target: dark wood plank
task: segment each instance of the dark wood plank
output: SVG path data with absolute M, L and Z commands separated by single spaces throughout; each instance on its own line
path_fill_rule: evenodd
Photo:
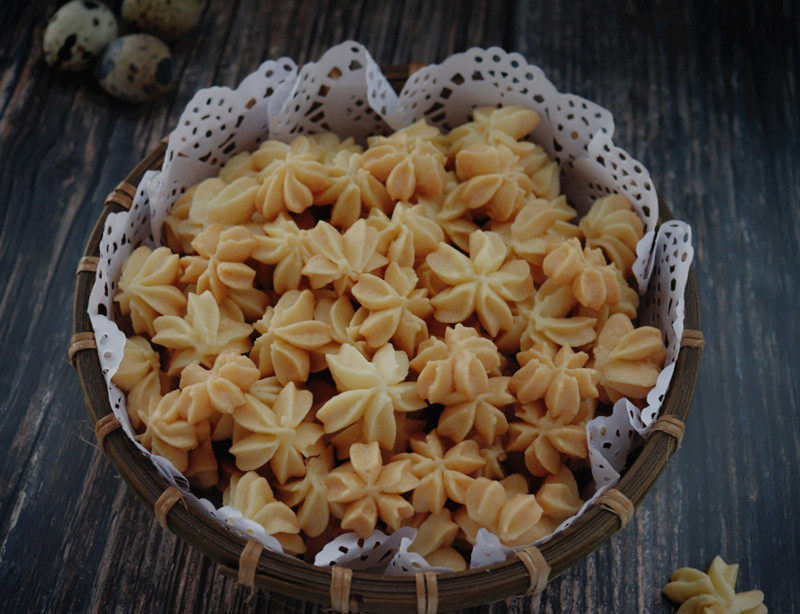
M 647 165 L 659 190 L 678 216 L 693 224 L 704 330 L 708 343 L 685 444 L 627 528 L 533 599 L 515 599 L 475 609 L 481 612 L 603 612 L 670 611 L 659 592 L 675 567 L 705 565 L 718 553 L 740 564 L 741 588 L 761 587 L 773 612 L 800 611 L 800 596 L 792 589 L 800 576 L 800 485 L 790 477 L 800 457 L 800 387 L 793 373 L 800 360 L 800 323 L 795 315 L 800 279 L 800 90 L 798 9 L 793 2 L 749 3 L 736 9 L 720 3 L 535 3 L 507 0 L 367 2 L 211 0 L 196 34 L 174 45 L 179 81 L 174 93 L 142 108 L 117 104 L 100 92 L 88 75 L 73 77 L 52 73 L 42 64 L 40 40 L 54 2 L 9 3 L 0 24 L 0 344 L 0 600 L 9 611 L 80 611 L 133 610 L 313 612 L 317 608 L 300 600 L 249 593 L 217 573 L 215 564 L 164 531 L 117 478 L 112 467 L 96 449 L 75 376 L 65 360 L 74 266 L 106 193 L 168 131 L 195 90 L 211 84 L 234 85 L 266 58 L 288 55 L 300 62 L 317 58 L 328 46 L 350 37 L 364 42 L 380 63 L 431 62 L 472 46 L 499 45 L 518 51 L 541 66 L 558 87 L 600 102 L 616 114 L 618 141 Z

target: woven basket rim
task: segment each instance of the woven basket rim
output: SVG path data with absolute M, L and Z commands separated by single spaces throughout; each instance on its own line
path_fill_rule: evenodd
M 443 610 L 470 607 L 525 593 L 530 586 L 531 576 L 519 557 L 511 557 L 506 561 L 474 570 L 438 574 L 438 604 Z M 594 505 L 568 528 L 542 545 L 540 550 L 550 567 L 550 581 L 594 550 L 620 528 L 620 518 L 607 509 Z M 259 559 L 254 580 L 257 587 L 330 605 L 331 570 L 265 550 Z M 235 573 L 246 540 L 198 510 L 185 504 L 172 507 L 167 521 L 169 529 L 219 563 L 223 572 Z M 127 483 L 151 509 L 158 498 L 170 485 L 121 430 L 117 429 L 105 435 L 101 448 L 109 457 Z M 353 571 L 350 594 L 361 611 L 403 612 L 417 604 L 418 592 L 414 576 L 390 576 Z M 638 506 L 678 447 L 675 436 L 653 430 L 615 488 Z M 663 402 L 662 413 L 685 423 L 689 412 L 699 369 L 701 347 L 684 346 L 680 349 L 672 380 Z M 125 210 L 124 198 L 114 198 L 129 191 L 128 186 L 137 186 L 146 170 L 160 168 L 167 146 L 164 140 L 126 176 L 119 189 L 110 195 L 86 245 L 82 260 L 97 258 L 107 214 Z M 94 422 L 112 413 L 96 351 L 78 351 L 73 358 L 89 413 Z M 73 335 L 93 331 L 87 312 L 89 296 L 94 280 L 94 271 L 80 267 L 77 277 L 73 311 Z M 700 313 L 694 269 L 692 264 L 685 291 L 685 329 L 700 330 Z M 660 200 L 660 224 L 673 218 L 669 208 Z

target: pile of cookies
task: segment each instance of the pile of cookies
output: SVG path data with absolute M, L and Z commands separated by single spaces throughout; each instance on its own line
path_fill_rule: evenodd
M 113 381 L 126 393 L 128 415 L 142 445 L 171 461 L 199 489 L 219 488 L 224 505 L 233 505 L 280 542 L 287 553 L 312 553 L 341 532 L 352 531 L 362 537 L 408 525 L 419 528 L 413 548 L 433 565 L 463 570 L 465 552 L 483 526 L 509 546 L 529 544 L 550 533 L 582 506 L 576 474 L 587 475 L 586 422 L 622 396 L 640 404 L 655 383 L 666 355 L 660 330 L 634 325 L 639 297 L 629 284 L 643 225 L 626 197 L 613 194 L 597 200 L 580 222 L 560 191 L 559 167 L 540 146 L 524 139 L 540 121 L 535 112 L 520 107 L 476 108 L 472 121 L 444 134 L 422 120 L 389 136 L 370 136 L 367 149 L 329 133 L 295 138 L 290 144 L 267 140 L 254 152 L 235 155 L 214 176 L 184 192 L 163 225 L 168 247 L 135 249 L 124 265 L 115 298 L 120 326 L 128 333 L 124 357 Z

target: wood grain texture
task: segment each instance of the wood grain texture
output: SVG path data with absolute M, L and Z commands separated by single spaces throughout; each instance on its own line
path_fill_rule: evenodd
M 705 566 L 716 553 L 741 564 L 740 586 L 764 590 L 772 612 L 799 611 L 800 484 L 792 476 L 800 457 L 800 386 L 793 375 L 800 358 L 800 324 L 796 315 L 800 269 L 800 99 L 800 22 L 794 2 L 736 6 L 704 3 L 539 3 L 479 0 L 468 2 L 228 2 L 212 0 L 206 8 L 198 32 L 174 46 L 179 82 L 171 96 L 142 107 L 123 106 L 102 95 L 89 76 L 65 76 L 48 71 L 41 58 L 40 40 L 54 2 L 4 3 L 0 31 L 0 373 L 0 603 L 10 611 L 203 611 L 316 612 L 307 602 L 275 596 L 254 596 L 217 573 L 215 564 L 161 529 L 90 442 L 94 439 L 75 375 L 66 360 L 75 265 L 106 193 L 165 135 L 196 88 L 212 84 L 234 85 L 265 58 L 288 54 L 300 62 L 318 57 L 328 46 L 350 37 L 364 42 L 380 63 L 431 62 L 474 45 L 501 45 L 538 63 L 559 89 L 588 97 L 615 112 L 618 142 L 647 165 L 660 192 L 679 217 L 693 224 L 704 331 L 708 344 L 683 447 L 625 530 L 532 599 L 515 599 L 476 609 L 481 612 L 669 612 L 660 591 L 672 570 L 682 565 Z

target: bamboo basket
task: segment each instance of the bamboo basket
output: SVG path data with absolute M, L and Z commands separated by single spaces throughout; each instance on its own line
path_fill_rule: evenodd
M 107 198 L 78 265 L 73 311 L 73 335 L 69 355 L 77 371 L 89 413 L 93 420 L 100 447 L 144 504 L 153 509 L 162 525 L 219 563 L 221 572 L 250 587 L 272 591 L 316 602 L 339 611 L 409 612 L 415 610 L 424 613 L 476 606 L 518 595 L 541 592 L 548 582 L 596 549 L 616 531 L 624 526 L 679 446 L 695 387 L 703 347 L 696 280 L 692 266 L 685 291 L 685 330 L 672 381 L 663 402 L 662 413 L 647 440 L 614 489 L 565 530 L 538 548 L 532 547 L 507 560 L 488 567 L 456 573 L 419 573 L 414 576 L 388 576 L 348 570 L 338 567 L 322 568 L 263 549 L 257 542 L 240 537 L 182 499 L 179 492 L 158 474 L 151 462 L 139 452 L 121 429 L 110 408 L 87 308 L 99 256 L 99 247 L 107 215 L 129 208 L 137 186 L 145 171 L 161 167 L 167 146 L 164 141 L 127 175 Z M 384 67 L 384 73 L 397 90 L 420 65 Z M 673 218 L 669 209 L 660 201 L 660 223 Z

